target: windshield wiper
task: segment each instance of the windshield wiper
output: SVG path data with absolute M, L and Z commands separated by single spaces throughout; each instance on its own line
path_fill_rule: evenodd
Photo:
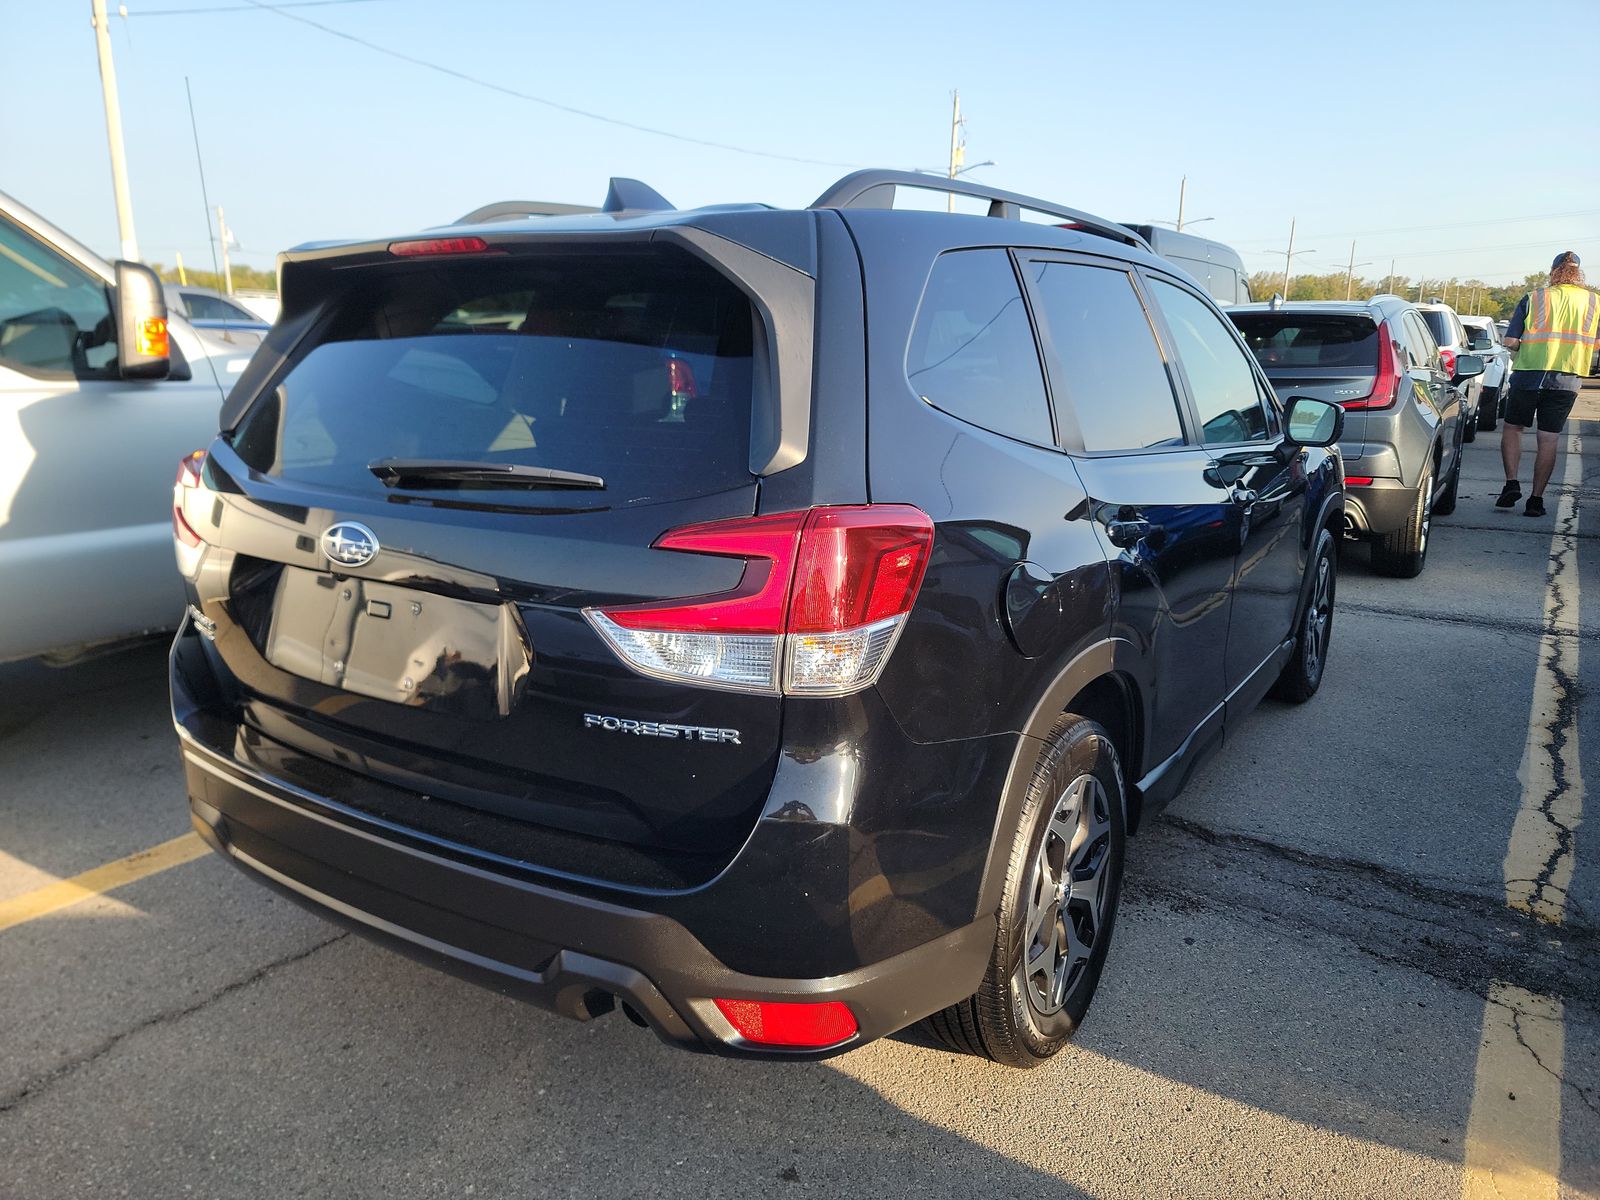
M 602 477 L 553 468 L 517 464 L 446 460 L 421 460 L 389 458 L 374 461 L 367 467 L 387 487 L 422 487 L 458 484 L 492 487 L 602 489 L 606 486 Z

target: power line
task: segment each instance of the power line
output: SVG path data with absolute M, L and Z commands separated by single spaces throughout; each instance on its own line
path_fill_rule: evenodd
M 257 7 L 247 3 L 240 5 L 216 6 L 211 7 L 150 10 L 132 10 L 119 15 L 127 17 L 160 16 L 180 16 L 235 12 L 247 12 L 260 11 Z M 288 8 L 320 7 L 358 3 L 391 2 L 390 0 L 286 0 L 279 7 Z
M 1305 235 L 1309 238 L 1326 239 L 1341 239 L 1399 233 L 1428 232 L 1468 228 L 1480 226 L 1600 215 L 1600 209 L 1591 209 L 1566 212 L 1524 216 L 1496 218 L 1446 224 L 1357 231 L 1352 233 Z M 1235 240 L 1236 244 L 1274 240 L 1270 238 L 1247 238 Z
M 285 10 L 289 5 L 268 4 L 263 0 L 247 0 L 251 5 L 394 59 L 427 69 L 489 90 L 559 111 L 614 126 L 690 144 L 768 159 L 804 164 L 850 169 L 858 168 L 860 164 L 788 155 L 704 139 L 601 114 L 528 93 L 392 49 Z

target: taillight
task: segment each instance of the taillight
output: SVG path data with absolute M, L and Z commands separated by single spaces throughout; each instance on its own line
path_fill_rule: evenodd
M 668 363 L 669 389 L 674 398 L 696 399 L 699 394 L 692 370 L 688 362 L 678 358 L 669 358 Z
M 196 450 L 180 460 L 176 476 L 172 516 L 174 537 L 180 544 L 191 549 L 198 548 L 202 543 L 201 537 L 188 522 L 182 510 L 184 491 L 202 486 L 200 474 L 206 454 L 205 450 Z
M 1441 363 L 1445 373 L 1453 378 L 1455 374 L 1456 356 L 1456 351 L 1448 349 L 1442 348 L 1439 351 Z
M 486 253 L 492 251 L 489 245 L 482 237 L 469 236 L 403 240 L 388 244 L 388 252 L 397 256 L 437 256 Z
M 776 1002 L 717 999 L 713 1002 L 742 1039 L 761 1045 L 819 1049 L 836 1045 L 855 1035 L 859 1025 L 850 1009 L 840 1001 L 806 1002 Z
M 655 548 L 736 557 L 747 561 L 739 584 L 730 592 L 660 603 L 584 611 L 587 618 L 624 661 L 646 675 L 728 689 L 802 695 L 845 695 L 870 685 L 878 677 L 920 589 L 933 539 L 933 521 L 911 505 L 818 507 L 807 511 L 721 521 L 670 530 L 655 541 Z
M 1387 321 L 1381 321 L 1378 326 L 1377 335 L 1379 345 L 1377 370 L 1371 391 L 1367 395 L 1341 402 L 1345 409 L 1377 410 L 1392 407 L 1398 398 L 1404 366 L 1401 360 L 1401 349 L 1392 337 Z

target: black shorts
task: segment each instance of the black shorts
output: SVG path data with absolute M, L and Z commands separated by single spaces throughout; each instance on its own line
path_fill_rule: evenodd
M 1577 392 L 1565 389 L 1535 388 L 1517 389 L 1513 388 L 1508 395 L 1504 420 L 1506 424 L 1526 428 L 1536 424 L 1539 431 L 1547 433 L 1560 433 L 1576 401 Z

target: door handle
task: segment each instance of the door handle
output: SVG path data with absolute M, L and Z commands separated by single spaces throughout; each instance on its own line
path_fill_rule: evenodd
M 1108 539 L 1119 548 L 1131 548 L 1143 539 L 1147 538 L 1159 528 L 1144 518 L 1130 518 L 1128 519 L 1114 519 L 1107 522 L 1106 526 Z

